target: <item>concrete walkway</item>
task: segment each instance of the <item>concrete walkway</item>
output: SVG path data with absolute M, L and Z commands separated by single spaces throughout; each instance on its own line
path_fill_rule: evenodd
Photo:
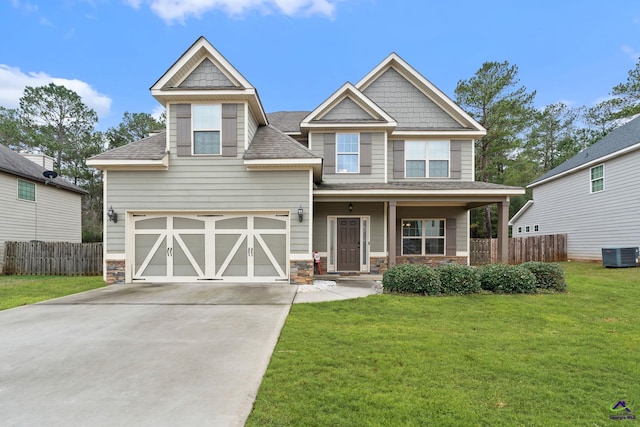
M 249 415 L 262 378 L 292 303 L 315 302 L 358 297 L 378 292 L 373 283 L 362 282 L 297 293 L 298 287 L 286 284 L 251 285 L 247 284 L 140 284 L 111 286 L 46 302 L 0 312 L 0 426 L 242 426 Z

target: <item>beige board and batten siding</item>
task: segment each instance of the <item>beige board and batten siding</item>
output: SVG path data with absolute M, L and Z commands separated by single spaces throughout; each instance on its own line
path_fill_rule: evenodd
M 346 128 L 335 132 L 321 133 L 313 132 L 309 134 L 309 142 L 313 153 L 324 158 L 324 164 L 323 181 L 329 183 L 347 183 L 351 182 L 356 183 L 381 183 L 385 182 L 384 170 L 385 166 L 385 133 L 379 132 L 353 131 L 355 130 Z M 335 168 L 336 159 L 327 159 L 327 154 L 325 150 L 325 140 L 331 140 L 335 147 L 335 137 L 336 133 L 359 133 L 361 138 L 360 163 L 360 173 L 331 173 L 328 169 L 328 165 L 334 165 Z M 365 152 L 365 147 L 362 140 L 362 134 L 367 134 L 369 139 L 367 145 L 369 152 Z M 363 168 L 363 156 L 366 156 L 369 168 Z M 335 157 L 335 148 L 332 152 Z
M 76 193 L 35 182 L 36 202 L 17 199 L 18 177 L 0 172 L 0 272 L 4 261 L 4 241 L 28 241 L 32 240 L 49 241 L 82 242 L 81 209 L 81 195 Z
M 640 175 L 637 168 L 640 163 L 640 151 L 636 151 L 604 162 L 604 192 L 590 193 L 590 166 L 565 176 L 533 187 L 533 204 L 513 223 L 514 237 L 524 237 L 531 235 L 567 234 L 567 254 L 569 259 L 580 260 L 600 260 L 602 247 L 640 247 L 640 222 L 637 215 L 640 210 Z M 516 234 L 517 226 L 531 226 L 531 233 Z M 539 225 L 539 232 L 533 232 L 533 225 Z M 596 162 L 593 166 L 601 164 Z
M 349 217 L 368 216 L 371 222 L 369 226 L 370 230 L 370 243 L 369 252 L 383 252 L 385 247 L 384 240 L 385 236 L 384 231 L 386 227 L 384 213 L 384 202 L 352 202 L 353 211 L 349 212 L 348 207 L 349 201 L 342 202 L 329 202 L 327 203 L 315 202 L 314 207 L 313 250 L 324 252 L 328 251 L 327 244 L 327 216 L 344 217 Z
M 460 124 L 431 100 L 415 86 L 394 69 L 390 67 L 362 92 L 396 120 L 398 128 L 464 128 Z
M 450 143 L 450 151 L 456 143 L 459 148 L 460 163 L 459 166 L 460 171 L 459 178 L 453 177 L 451 172 L 452 164 L 450 163 L 450 178 L 427 178 L 430 180 L 447 180 L 474 181 L 473 170 L 473 160 L 474 140 L 466 140 L 443 138 L 438 139 L 439 140 L 448 140 Z M 415 138 L 399 140 L 395 139 L 389 140 L 387 146 L 388 154 L 387 159 L 387 170 L 389 181 L 395 180 L 404 179 L 405 172 L 404 151 L 400 152 L 396 151 L 398 146 L 397 141 L 423 141 L 436 140 L 432 137 L 427 138 Z M 406 179 L 416 180 L 420 180 L 420 178 L 411 177 Z M 453 154 L 450 153 L 450 162 L 453 161 Z

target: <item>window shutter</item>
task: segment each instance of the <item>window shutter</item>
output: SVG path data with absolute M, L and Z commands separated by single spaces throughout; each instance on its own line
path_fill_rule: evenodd
M 405 160 L 404 151 L 404 141 L 400 140 L 393 141 L 393 179 L 400 179 L 404 178 L 404 164 Z
M 336 150 L 335 133 L 327 133 L 323 134 L 324 141 L 323 139 L 324 152 L 324 173 L 331 174 L 335 174 L 336 163 Z
M 371 174 L 372 154 L 372 133 L 360 133 L 360 174 Z
M 237 157 L 237 104 L 223 104 L 221 110 L 222 119 L 221 140 L 221 154 L 225 157 Z
M 176 153 L 178 157 L 185 156 L 190 156 L 192 151 L 191 148 L 191 104 L 175 104 L 176 112 L 176 122 L 177 144 L 177 149 Z
M 450 141 L 450 166 L 449 164 L 450 171 L 450 178 L 455 179 L 461 179 L 462 165 L 462 145 L 463 141 Z
M 456 218 L 446 218 L 446 231 L 445 254 L 448 256 L 456 256 Z

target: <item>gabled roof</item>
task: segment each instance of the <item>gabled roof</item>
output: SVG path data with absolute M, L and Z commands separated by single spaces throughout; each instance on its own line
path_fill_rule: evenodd
M 266 115 L 255 87 L 219 52 L 213 46 L 207 39 L 201 36 L 156 82 L 150 89 L 152 94 L 163 106 L 168 102 L 217 101 L 233 101 L 243 100 L 248 101 L 251 109 L 259 124 L 267 124 Z M 191 81 L 190 77 L 195 71 L 204 68 L 215 71 L 215 82 L 199 81 Z
M 249 146 L 243 156 L 244 163 L 248 169 L 257 170 L 255 169 L 294 168 L 307 168 L 311 167 L 314 171 L 314 181 L 319 182 L 321 179 L 322 157 L 316 155 L 298 142 L 273 126 L 267 125 L 258 128 Z
M 59 176 L 49 181 L 42 173 L 47 169 L 13 151 L 4 145 L 0 143 L 0 172 L 4 172 L 18 177 L 45 184 L 62 189 L 81 194 L 86 194 L 85 190 L 67 181 L 63 178 Z
M 283 111 L 279 111 L 281 112 L 267 113 L 267 117 L 270 124 L 281 131 L 288 134 L 297 134 L 301 133 L 300 124 L 305 117 L 311 112 L 307 111 L 295 111 L 291 112 Z
M 125 169 L 131 168 L 136 169 L 144 168 L 149 169 L 166 169 L 168 166 L 168 154 L 166 150 L 166 131 L 162 131 L 142 139 L 107 151 L 92 157 L 86 161 L 87 165 L 100 169 L 112 168 Z
M 475 120 L 434 85 L 395 53 L 392 53 L 380 63 L 369 73 L 358 82 L 355 86 L 359 91 L 363 92 L 387 71 L 391 68 L 397 72 L 413 85 L 435 104 L 448 114 L 464 128 L 469 133 L 470 131 L 477 136 L 483 136 L 487 131 Z
M 363 125 L 369 127 L 376 127 L 392 129 L 397 126 L 397 122 L 382 109 L 372 101 L 352 84 L 347 82 L 302 120 L 300 124 L 301 128 L 335 127 L 337 125 L 348 124 L 351 126 Z M 341 119 L 332 119 L 328 117 L 331 111 L 346 101 L 355 107 L 352 113 L 353 117 L 348 117 Z
M 534 200 L 528 200 L 513 217 L 509 220 L 508 225 L 513 225 L 534 203 Z
M 623 125 L 613 130 L 600 140 L 558 166 L 533 181 L 528 187 L 533 187 L 547 181 L 558 178 L 601 162 L 609 158 L 618 156 L 633 150 L 640 149 L 640 116 Z

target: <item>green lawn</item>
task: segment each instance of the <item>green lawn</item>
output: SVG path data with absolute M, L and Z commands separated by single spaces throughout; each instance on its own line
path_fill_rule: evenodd
M 45 276 L 0 276 L 0 310 L 21 306 L 101 287 L 106 285 L 101 276 L 79 277 Z
M 478 294 L 459 297 L 415 297 L 395 295 L 380 295 L 354 300 L 293 306 L 263 381 L 247 426 L 577 426 L 636 425 L 640 420 L 640 269 L 605 269 L 597 264 L 563 263 L 569 291 L 563 294 L 507 295 Z M 629 414 L 611 411 L 610 406 L 619 400 L 625 400 L 639 420 L 611 420 L 610 416 Z

